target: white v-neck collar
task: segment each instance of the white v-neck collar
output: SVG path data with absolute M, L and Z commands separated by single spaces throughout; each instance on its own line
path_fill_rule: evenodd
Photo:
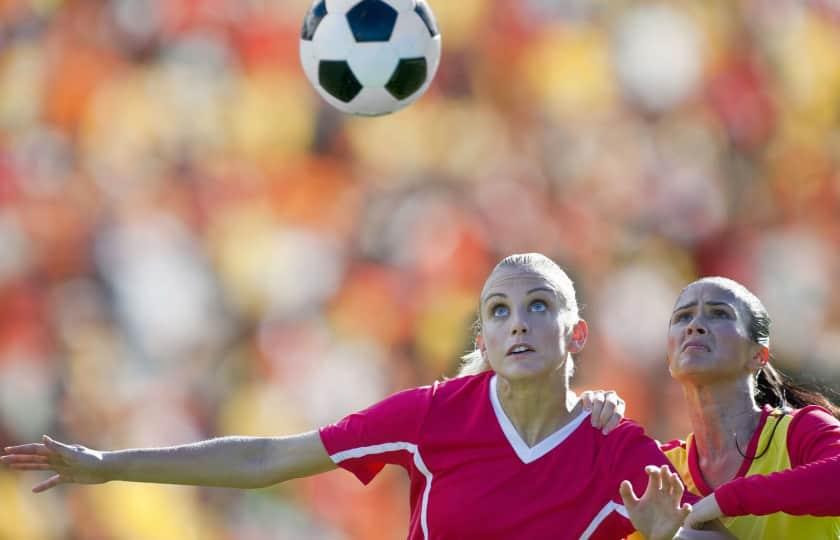
M 521 437 L 503 409 L 497 395 L 497 375 L 494 374 L 491 378 L 489 386 L 489 393 L 494 413 L 505 436 L 514 451 L 523 463 L 528 464 L 540 458 L 561 444 L 583 421 L 590 413 L 584 410 L 570 422 L 534 446 L 530 448 Z

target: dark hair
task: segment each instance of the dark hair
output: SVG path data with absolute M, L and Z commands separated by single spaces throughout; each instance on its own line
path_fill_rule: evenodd
M 756 374 L 756 399 L 758 403 L 785 410 L 802 408 L 809 405 L 817 405 L 824 408 L 840 420 L 840 408 L 823 394 L 795 383 L 785 374 L 773 367 L 772 362 L 766 362 Z M 770 330 L 771 320 L 762 302 L 750 291 L 738 282 L 726 278 L 714 277 L 697 280 L 705 282 L 713 282 L 732 291 L 741 302 L 749 315 L 748 330 L 749 337 L 753 342 L 769 347 Z
M 784 373 L 776 369 L 768 361 L 758 372 L 756 376 L 756 399 L 760 403 L 784 409 L 801 408 L 810 405 L 817 405 L 827 410 L 836 418 L 840 419 L 840 406 L 835 405 L 831 400 L 822 393 L 795 383 Z

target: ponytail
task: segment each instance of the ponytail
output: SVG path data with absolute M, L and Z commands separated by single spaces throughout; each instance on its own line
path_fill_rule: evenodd
M 840 407 L 836 405 L 827 397 L 819 392 L 794 383 L 789 377 L 774 368 L 771 364 L 767 363 L 756 373 L 756 400 L 759 404 L 766 405 L 788 411 L 805 407 L 809 405 L 816 405 L 825 409 L 835 417 L 840 419 Z

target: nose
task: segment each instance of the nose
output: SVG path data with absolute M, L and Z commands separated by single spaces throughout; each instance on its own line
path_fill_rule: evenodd
M 514 316 L 512 321 L 511 332 L 512 335 L 517 335 L 526 334 L 528 331 L 528 326 L 524 316 L 522 314 L 518 314 Z
M 686 328 L 686 334 L 689 335 L 697 334 L 702 335 L 706 335 L 707 331 L 700 316 L 694 316 L 689 322 Z

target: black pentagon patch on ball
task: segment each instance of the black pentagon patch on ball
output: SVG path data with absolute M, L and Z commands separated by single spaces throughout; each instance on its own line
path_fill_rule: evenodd
M 388 41 L 391 36 L 398 14 L 394 8 L 381 0 L 362 0 L 347 12 L 346 16 L 351 30 L 357 42 L 377 42 Z
M 409 58 L 400 60 L 394 72 L 385 87 L 394 97 L 401 100 L 407 98 L 418 90 L 426 80 L 427 74 L 427 63 L 424 57 L 418 58 Z
M 326 91 L 337 99 L 345 103 L 349 102 L 359 94 L 362 89 L 362 86 L 353 73 L 348 63 L 342 60 L 336 61 L 324 60 L 319 63 L 318 74 L 319 83 Z
M 414 10 L 423 21 L 427 28 L 430 34 L 433 38 L 439 34 L 439 31 L 433 14 L 426 3 L 422 0 L 418 0 L 415 6 Z
M 327 14 L 325 0 L 320 0 L 310 8 L 305 17 L 304 20 L 301 33 L 301 39 L 308 41 L 312 40 L 317 29 L 322 20 Z

